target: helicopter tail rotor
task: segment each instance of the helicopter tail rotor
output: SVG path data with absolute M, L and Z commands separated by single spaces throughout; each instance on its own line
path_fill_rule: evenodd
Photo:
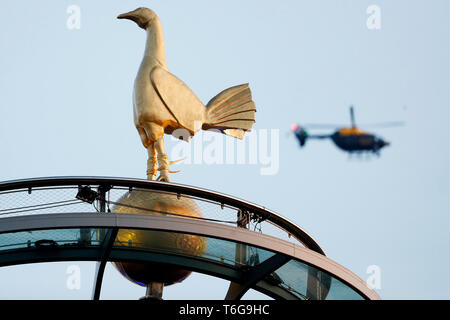
M 305 144 L 308 137 L 308 134 L 306 130 L 302 127 L 297 125 L 298 124 L 293 124 L 292 126 L 291 124 L 291 129 L 295 135 L 298 141 L 299 141 L 300 147 L 303 147 Z

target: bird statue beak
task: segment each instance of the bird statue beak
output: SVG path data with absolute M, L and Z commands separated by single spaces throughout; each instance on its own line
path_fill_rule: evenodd
M 134 21 L 138 26 L 144 29 L 146 29 L 149 22 L 143 18 L 139 8 L 136 10 L 121 14 L 116 18 L 121 19 L 126 19 Z
M 120 14 L 121 15 L 117 16 L 117 19 L 128 19 L 134 21 L 136 21 L 136 16 L 134 15 L 134 11 L 131 11 L 131 12 Z

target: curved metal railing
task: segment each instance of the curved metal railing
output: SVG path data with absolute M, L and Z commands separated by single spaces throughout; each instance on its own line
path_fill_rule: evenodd
M 203 213 L 203 217 L 198 219 L 243 227 L 290 241 L 298 242 L 309 249 L 324 255 L 324 251 L 316 241 L 302 229 L 292 222 L 276 213 L 266 208 L 235 197 L 200 188 L 179 184 L 139 179 L 102 177 L 45 177 L 37 178 L 0 182 L 0 218 L 21 215 L 70 212 L 110 212 L 112 206 L 128 206 L 120 202 L 120 198 L 126 193 L 134 190 L 175 195 L 179 198 L 186 197 L 194 200 Z M 167 211 L 158 213 L 169 215 L 178 215 Z M 133 207 L 129 209 L 137 209 L 146 210 L 146 208 Z

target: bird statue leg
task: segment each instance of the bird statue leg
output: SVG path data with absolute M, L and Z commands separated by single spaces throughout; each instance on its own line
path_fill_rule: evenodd
M 155 180 L 156 175 L 157 171 L 157 159 L 155 143 L 150 143 L 148 147 L 147 148 L 148 152 L 147 171 L 147 178 L 150 180 Z
M 160 175 L 158 178 L 159 181 L 164 181 L 169 182 L 169 163 L 167 154 L 165 153 L 164 142 L 162 135 L 155 143 L 155 144 L 157 155 L 159 166 L 158 171 L 160 171 Z

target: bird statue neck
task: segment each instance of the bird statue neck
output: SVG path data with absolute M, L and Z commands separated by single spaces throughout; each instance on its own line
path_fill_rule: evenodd
M 161 23 L 158 17 L 155 17 L 149 24 L 146 30 L 147 34 L 147 37 L 145 49 L 143 63 L 145 64 L 158 65 L 163 67 L 167 69 L 165 53 L 165 49 L 163 32 Z

